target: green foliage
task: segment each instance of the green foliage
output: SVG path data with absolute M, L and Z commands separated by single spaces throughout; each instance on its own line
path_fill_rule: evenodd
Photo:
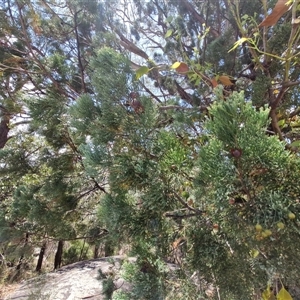
M 113 298 L 111 299 L 116 300 L 128 300 L 132 299 L 130 297 L 130 295 L 127 295 L 129 294 L 123 291 L 119 290 L 120 291 L 116 291 L 113 295 Z
M 113 279 L 111 276 L 108 276 L 103 273 L 101 269 L 99 269 L 98 274 L 98 275 L 97 279 L 102 281 L 102 293 L 105 297 L 106 300 L 112 299 L 112 296 L 115 289 L 115 287 Z
M 149 261 L 141 261 L 139 264 L 125 262 L 122 267 L 123 271 L 121 276 L 127 281 L 133 285 L 132 290 L 127 293 L 127 297 L 134 300 L 143 299 L 147 300 L 156 299 L 165 299 L 165 295 L 163 283 L 162 279 L 164 275 L 163 270 L 159 271 L 163 273 L 158 273 L 160 262 L 156 262 L 154 265 L 149 263 Z M 158 267 L 158 269 L 155 268 Z
M 0 90 L 0 165 L 0 248 L 11 264 L 30 257 L 30 249 L 48 238 L 63 240 L 88 235 L 94 229 L 108 233 L 104 241 L 110 250 L 130 243 L 131 254 L 138 256 L 138 267 L 128 271 L 131 282 L 137 282 L 129 299 L 146 299 L 203 297 L 210 286 L 214 292 L 211 298 L 250 299 L 256 290 L 264 290 L 267 283 L 282 277 L 284 286 L 297 285 L 299 253 L 299 148 L 299 54 L 297 50 L 300 27 L 296 25 L 299 8 L 294 6 L 280 18 L 267 27 L 257 25 L 278 1 L 195 1 L 135 0 L 128 15 L 122 1 L 66 1 L 62 11 L 60 1 L 41 2 L 28 0 L 24 6 L 17 1 L 1 5 Z M 181 269 L 179 278 L 170 284 L 161 261 L 177 262 Z M 65 254 L 65 261 L 72 262 L 83 257 L 78 251 L 86 248 L 76 242 Z M 113 281 L 106 279 L 107 296 L 111 297 Z M 30 236 L 30 245 L 24 241 L 24 236 Z M 125 24 L 132 24 L 131 33 Z M 135 109 L 136 102 L 141 109 Z
M 71 242 L 71 246 L 63 253 L 63 261 L 65 265 L 71 264 L 82 260 L 86 260 L 90 258 L 91 258 L 91 254 L 89 250 L 89 245 L 83 241 L 79 240 Z
M 114 291 L 115 288 L 114 283 L 112 278 L 110 278 L 103 280 L 103 284 L 102 282 L 103 288 L 103 293 L 105 296 L 105 300 L 107 300 L 112 299 L 112 295 Z
M 271 79 L 266 76 L 262 74 L 258 74 L 254 83 L 253 82 L 253 87 L 251 99 L 254 106 L 261 107 L 266 104 L 267 97 L 266 92 L 271 86 Z
M 199 172 L 196 183 L 198 200 L 205 207 L 207 218 L 213 223 L 218 225 L 218 232 L 212 236 L 208 229 L 200 229 L 191 234 L 195 251 L 193 265 L 199 267 L 200 273 L 206 274 L 211 270 L 211 279 L 215 278 L 220 288 L 220 293 L 227 297 L 235 297 L 244 293 L 250 295 L 252 286 L 255 282 L 259 287 L 259 281 L 265 281 L 277 272 L 286 277 L 295 270 L 295 266 L 287 271 L 287 266 L 292 256 L 297 254 L 284 250 L 290 241 L 295 239 L 294 224 L 287 221 L 287 211 L 299 209 L 297 202 L 298 186 L 286 184 L 299 170 L 299 159 L 284 149 L 284 145 L 274 137 L 270 137 L 265 134 L 267 124 L 268 110 L 256 111 L 249 102 L 245 102 L 242 94 L 234 94 L 225 101 L 217 102 L 210 109 L 211 117 L 206 124 L 210 138 L 209 143 L 201 148 L 199 154 Z M 253 226 L 257 223 L 262 224 L 264 229 L 270 229 L 274 234 L 269 238 L 256 232 Z M 253 264 L 247 255 L 251 249 L 263 249 L 264 256 L 259 256 Z M 282 232 L 275 226 L 278 221 L 287 222 L 288 228 Z M 197 257 L 205 258 L 198 262 Z

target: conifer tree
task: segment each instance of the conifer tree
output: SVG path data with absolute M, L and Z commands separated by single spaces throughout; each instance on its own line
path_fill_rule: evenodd
M 31 248 L 38 244 L 43 249 L 49 239 L 58 243 L 55 267 L 59 267 L 64 241 L 85 238 L 98 247 L 104 234 L 107 252 L 125 243 L 130 245 L 133 255 L 138 255 L 138 266 L 134 272 L 138 283 L 131 295 L 131 299 L 155 297 L 141 286 L 141 278 L 157 289 L 156 299 L 170 297 L 185 299 L 198 293 L 201 298 L 211 285 L 215 291 L 215 299 L 249 299 L 260 290 L 273 294 L 265 287 L 280 283 L 291 288 L 298 282 L 299 196 L 299 57 L 298 44 L 299 34 L 297 1 L 240 1 L 137 1 L 25 1 L 2 3 L 0 58 L 1 62 L 0 128 L 1 200 L 0 232 L 1 252 L 8 263 L 19 269 L 30 257 Z M 182 276 L 179 296 L 163 268 L 165 261 L 179 264 Z M 35 269 L 41 269 L 41 258 Z

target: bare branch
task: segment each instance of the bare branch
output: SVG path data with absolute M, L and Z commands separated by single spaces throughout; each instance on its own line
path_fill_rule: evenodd
M 173 192 L 174 195 L 177 200 L 186 208 L 196 213 L 200 213 L 201 212 L 202 214 L 202 211 L 199 210 L 192 207 L 187 203 L 175 192 Z

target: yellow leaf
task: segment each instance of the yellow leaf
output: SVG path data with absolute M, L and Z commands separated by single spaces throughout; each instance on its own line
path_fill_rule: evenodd
M 276 300 L 274 295 L 270 288 L 270 285 L 268 285 L 266 289 L 262 294 L 262 299 L 265 300 Z
M 291 2 L 287 0 L 278 0 L 275 6 L 270 15 L 267 16 L 259 25 L 259 27 L 275 25 L 280 18 L 284 13 L 288 11 L 291 5 Z
M 136 69 L 136 78 L 137 80 L 143 76 L 143 75 L 147 74 L 150 70 L 149 68 L 145 66 L 141 66 L 137 71 Z
M 183 62 L 175 62 L 171 67 L 172 69 L 176 69 L 177 72 L 181 74 L 184 74 L 188 72 L 189 70 L 189 68 L 187 64 Z
M 228 76 L 224 75 L 220 76 L 219 75 L 219 80 L 223 85 L 228 86 L 234 85 L 230 80 L 230 78 Z
M 176 62 L 170 67 L 173 69 L 177 69 L 179 67 L 181 63 L 180 62 Z
M 293 300 L 293 299 L 287 290 L 286 290 L 283 286 L 277 295 L 276 298 L 279 300 Z
M 255 258 L 259 255 L 259 251 L 255 249 L 251 249 L 253 250 L 250 250 L 250 256 L 253 258 Z
M 278 121 L 278 125 L 280 128 L 284 128 L 283 127 L 286 123 L 285 119 L 282 119 Z
M 243 37 L 241 38 L 237 41 L 235 42 L 233 46 L 228 52 L 230 52 L 237 48 L 237 47 L 241 45 L 249 39 L 247 38 Z
M 166 38 L 170 37 L 173 33 L 173 31 L 174 30 L 171 29 L 167 30 L 167 31 L 165 35 L 165 39 Z

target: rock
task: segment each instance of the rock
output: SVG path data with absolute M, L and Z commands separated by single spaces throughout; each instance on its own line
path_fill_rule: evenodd
M 112 257 L 103 258 L 79 262 L 65 266 L 53 272 L 43 275 L 37 277 L 27 281 L 22 284 L 12 293 L 4 298 L 4 300 L 37 300 L 41 299 L 46 300 L 76 300 L 83 299 L 92 300 L 96 299 L 98 300 L 105 299 L 103 292 L 103 279 L 112 278 L 115 289 L 126 291 L 129 291 L 131 288 L 130 284 L 124 281 L 119 274 L 120 269 L 125 257 L 121 256 L 114 256 Z M 127 258 L 125 258 L 134 263 L 135 258 Z M 102 279 L 99 278 L 99 270 L 101 270 L 102 275 Z

